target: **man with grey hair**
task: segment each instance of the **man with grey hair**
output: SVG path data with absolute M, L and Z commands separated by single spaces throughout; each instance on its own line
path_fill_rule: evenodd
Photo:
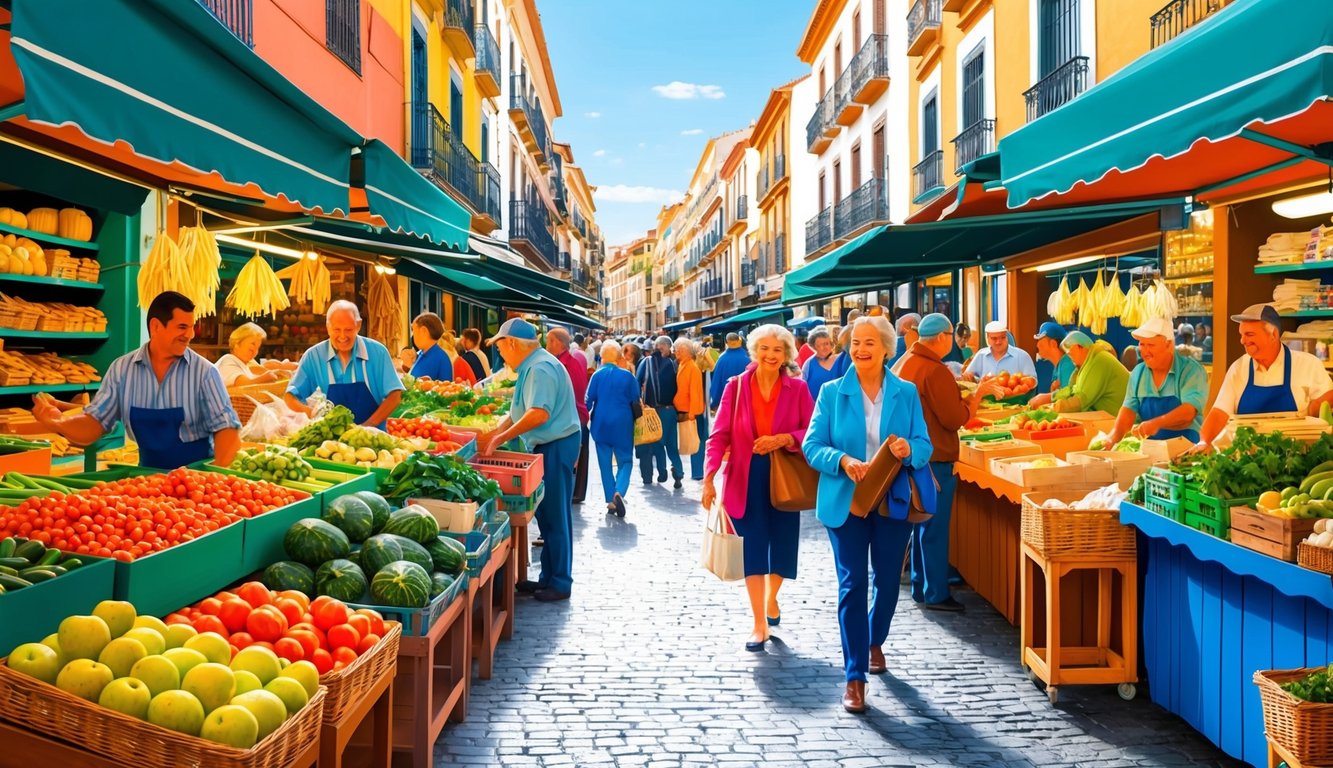
M 395 370 L 393 358 L 382 343 L 359 335 L 362 323 L 359 308 L 351 301 L 337 300 L 330 304 L 326 313 L 327 340 L 314 345 L 302 355 L 298 368 L 285 394 L 285 403 L 294 410 L 313 415 L 312 410 L 305 402 L 317 389 L 323 391 L 330 402 L 347 407 L 353 413 L 357 424 L 383 428 L 388 417 L 401 401 L 403 385 Z
M 906 313 L 898 318 L 895 324 L 895 329 L 898 335 L 894 357 L 891 359 L 890 366 L 895 365 L 912 347 L 920 337 L 918 330 L 922 317 L 916 313 Z
M 639 364 L 636 376 L 642 391 L 644 406 L 654 408 L 662 424 L 662 438 L 656 442 L 637 446 L 636 451 L 639 457 L 641 478 L 645 486 L 651 485 L 655 463 L 657 466 L 657 482 L 665 483 L 668 478 L 667 467 L 669 459 L 672 474 L 679 489 L 683 475 L 683 464 L 678 451 L 677 414 L 674 402 L 677 391 L 677 367 L 672 352 L 672 340 L 663 334 L 655 339 L 651 354 L 647 354 Z
M 586 393 L 589 379 L 586 360 L 581 352 L 572 347 L 569 332 L 562 328 L 552 328 L 546 333 L 547 349 L 566 369 L 574 389 L 575 403 L 581 427 L 581 443 L 579 456 L 575 466 L 575 479 L 572 499 L 574 504 L 582 504 L 586 497 L 589 441 L 589 415 L 585 402 Z

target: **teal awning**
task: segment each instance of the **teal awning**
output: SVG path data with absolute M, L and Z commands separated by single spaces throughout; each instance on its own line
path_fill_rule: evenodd
M 536 271 L 527 267 L 488 257 L 482 256 L 478 270 L 495 280 L 519 289 L 526 293 L 543 296 L 564 305 L 571 307 L 594 307 L 599 304 L 596 300 L 570 290 L 568 282 Z
M 471 215 L 464 207 L 405 161 L 394 150 L 375 138 L 362 147 L 366 195 L 371 213 L 383 218 L 391 231 L 426 239 L 438 245 L 463 251 L 467 249 L 471 225 Z
M 0 141 L 0 181 L 21 186 L 31 191 L 73 201 L 80 204 L 127 215 L 138 214 L 149 192 L 147 187 L 121 181 L 16 145 Z
M 767 320 L 778 320 L 783 323 L 793 315 L 793 309 L 777 304 L 773 304 L 759 307 L 704 325 L 701 330 L 706 333 L 725 333 L 750 324 L 760 323 Z
M 690 329 L 695 327 L 715 320 L 724 315 L 718 315 L 711 317 L 679 321 L 667 324 L 663 326 L 663 330 L 668 333 Z
M 33 122 L 55 126 L 72 124 L 92 139 L 109 144 L 123 140 L 140 156 L 164 163 L 177 163 L 202 173 L 215 173 L 231 184 L 252 184 L 269 196 L 286 198 L 304 208 L 329 212 L 348 210 L 351 150 L 362 143 L 361 137 L 251 51 L 199 3 L 170 0 L 13 0 L 11 49 L 24 83 L 23 115 Z
M 1181 194 L 1205 195 L 1229 188 L 1230 193 L 1325 175 L 1331 154 L 1326 144 L 1333 136 L 1333 4 L 1327 0 L 1237 0 L 1143 56 L 1077 98 L 1003 138 L 999 143 L 1001 179 L 1012 208 L 1049 195 L 1075 192 L 1072 202 Z
M 572 328 L 582 328 L 599 331 L 608 330 L 604 324 L 571 308 L 566 307 L 546 308 L 539 312 L 548 322 Z
M 1160 200 L 1033 212 L 1022 212 L 912 224 L 880 226 L 788 274 L 784 281 L 783 302 L 790 305 L 813 302 L 853 293 L 876 290 L 919 277 L 1001 259 L 1146 214 L 1169 214 L 1168 221 L 1183 222 L 1183 200 Z
M 464 269 L 456 268 L 415 257 L 399 261 L 397 268 L 401 274 L 433 287 L 439 288 L 451 294 L 479 304 L 498 308 L 512 304 L 536 301 L 534 297 L 495 282 L 483 276 Z

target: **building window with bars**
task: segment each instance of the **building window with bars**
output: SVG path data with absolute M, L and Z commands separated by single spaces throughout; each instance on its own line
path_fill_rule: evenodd
M 361 74 L 361 38 L 360 23 L 361 17 L 360 0 L 326 0 L 326 42 L 327 48 L 357 73 Z

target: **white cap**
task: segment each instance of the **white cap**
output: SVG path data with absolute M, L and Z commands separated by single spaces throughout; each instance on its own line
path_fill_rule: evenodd
M 1007 325 L 1005 322 L 998 320 L 994 320 L 987 323 L 984 327 L 984 333 L 988 334 L 995 333 L 1004 333 L 1008 331 Z
M 1131 332 L 1131 336 L 1137 339 L 1146 339 L 1158 337 L 1174 340 L 1175 333 L 1170 320 L 1163 317 L 1148 320 L 1142 323 L 1138 328 Z

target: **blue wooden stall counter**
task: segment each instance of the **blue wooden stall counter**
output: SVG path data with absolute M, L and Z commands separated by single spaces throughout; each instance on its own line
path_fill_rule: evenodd
M 1254 671 L 1325 665 L 1333 658 L 1333 580 L 1329 576 L 1249 550 L 1179 524 L 1137 505 L 1126 503 L 1121 506 L 1121 522 L 1139 528 L 1143 592 L 1141 628 L 1144 660 L 1152 701 L 1181 717 L 1230 755 L 1257 766 L 1268 765 L 1260 697 L 1252 679 Z

